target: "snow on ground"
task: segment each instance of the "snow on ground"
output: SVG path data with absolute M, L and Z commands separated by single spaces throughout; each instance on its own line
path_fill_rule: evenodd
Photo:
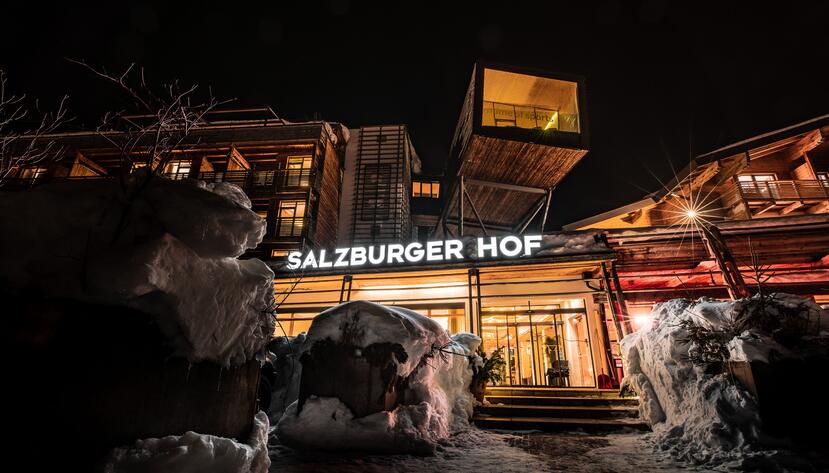
M 227 438 L 188 432 L 179 436 L 172 435 L 167 437 L 138 440 L 133 446 L 114 449 L 110 454 L 103 469 L 103 473 L 200 473 L 204 472 L 219 473 L 266 473 L 270 466 L 270 460 L 268 456 L 267 441 L 269 427 L 267 415 L 260 411 L 254 418 L 253 429 L 247 443 L 241 443 Z
M 182 355 L 193 361 L 211 361 L 224 365 L 244 363 L 260 352 L 273 332 L 273 317 L 267 312 L 273 305 L 272 271 L 257 259 L 240 260 L 236 258 L 260 242 L 265 232 L 265 222 L 250 209 L 251 202 L 238 187 L 227 183 L 206 184 L 198 181 L 155 178 L 142 188 L 141 171 L 130 175 L 126 188 L 122 188 L 117 179 L 71 180 L 42 185 L 24 192 L 4 193 L 0 198 L 0 260 L 5 261 L 0 270 L 0 283 L 32 296 L 72 298 L 95 303 L 127 306 L 158 315 L 161 327 Z
M 453 432 L 467 427 L 475 400 L 468 388 L 473 374 L 469 363 L 482 339 L 472 334 L 459 334 L 450 338 L 437 322 L 414 311 L 397 307 L 389 307 L 366 301 L 351 301 L 325 311 L 314 319 L 300 351 L 307 353 L 312 350 L 316 343 L 330 340 L 364 351 L 367 347 L 377 344 L 399 344 L 405 352 L 405 358 L 397 360 L 396 375 L 405 381 L 404 402 L 391 411 L 383 411 L 356 418 L 349 408 L 338 398 L 310 396 L 299 411 L 297 401 L 289 406 L 277 425 L 278 435 L 287 443 L 311 449 L 431 453 L 439 441 L 446 438 Z
M 581 433 L 559 433 L 488 431 L 472 427 L 455 434 L 440 442 L 434 456 L 390 455 L 375 455 L 356 452 L 343 453 L 301 452 L 281 445 L 274 439 L 271 445 L 272 472 L 298 473 L 323 471 L 340 472 L 413 472 L 504 473 L 562 471 L 581 473 L 625 473 L 707 471 L 700 469 L 684 469 L 662 453 L 655 452 L 647 446 L 641 433 L 625 433 L 606 435 L 597 435 Z
M 668 452 L 681 461 L 711 467 L 759 469 L 770 472 L 780 468 L 805 469 L 798 455 L 779 450 L 767 450 L 777 445 L 764 435 L 756 400 L 749 392 L 727 374 L 719 371 L 707 372 L 704 366 L 692 363 L 687 357 L 692 354 L 706 356 L 699 345 L 688 340 L 688 333 L 680 322 L 689 320 L 700 326 L 716 330 L 734 324 L 738 314 L 747 307 L 760 307 L 769 314 L 777 314 L 783 309 L 795 308 L 810 321 L 816 333 L 827 318 L 814 302 L 795 296 L 775 293 L 761 306 L 756 298 L 733 301 L 720 301 L 704 299 L 697 301 L 675 300 L 656 305 L 652 313 L 654 320 L 650 326 L 624 338 L 621 343 L 626 375 L 625 380 L 640 397 L 640 413 L 654 431 L 647 439 L 655 448 Z M 743 361 L 768 361 L 770 349 L 783 356 L 794 356 L 764 333 L 747 330 L 725 343 L 724 349 L 732 359 Z

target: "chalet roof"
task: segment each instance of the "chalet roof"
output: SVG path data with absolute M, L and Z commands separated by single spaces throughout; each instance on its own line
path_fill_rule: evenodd
M 710 163 L 717 160 L 743 153 L 762 146 L 809 132 L 818 129 L 829 127 L 829 114 L 825 114 L 796 124 L 749 138 L 706 153 L 698 156 L 693 160 L 700 164 Z
M 656 203 L 671 192 L 681 183 L 696 173 L 703 172 L 708 165 L 722 159 L 749 152 L 776 142 L 787 140 L 792 141 L 815 130 L 819 130 L 823 136 L 829 135 L 829 113 L 796 124 L 749 138 L 709 152 L 699 155 L 691 160 L 688 165 L 676 174 L 673 179 L 656 191 L 646 195 L 642 200 L 600 213 L 563 226 L 563 230 L 574 230 L 590 225 L 621 215 L 641 209 Z

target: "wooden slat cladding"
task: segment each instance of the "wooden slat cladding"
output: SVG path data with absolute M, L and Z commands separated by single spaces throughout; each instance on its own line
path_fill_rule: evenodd
M 319 191 L 318 209 L 316 219 L 315 244 L 321 247 L 334 247 L 336 243 L 339 213 L 339 199 L 341 176 L 341 170 L 338 153 L 332 143 L 326 141 L 326 145 L 319 158 L 322 162 L 317 169 L 321 169 L 322 173 Z
M 523 142 L 474 135 L 462 158 L 459 174 L 468 178 L 541 188 L 554 188 L 586 154 L 588 150 L 562 148 Z
M 725 235 L 726 242 L 740 265 L 751 265 L 753 252 L 761 265 L 796 263 L 814 263 L 829 254 L 829 233 L 823 227 L 796 231 L 785 229 L 758 234 L 739 234 Z M 688 269 L 696 268 L 700 263 L 710 259 L 708 253 L 698 235 L 694 236 L 692 243 L 690 234 L 686 234 L 683 240 L 681 233 L 670 238 L 648 241 L 626 241 L 624 237 L 611 239 L 611 245 L 618 254 L 619 271 L 626 273 L 645 271 Z
M 466 188 L 476 208 L 480 213 L 484 224 L 493 224 L 503 226 L 515 226 L 522 217 L 530 211 L 543 195 L 532 194 L 469 184 Z M 465 200 L 465 222 L 475 222 L 473 212 L 469 202 Z M 458 206 L 456 202 L 448 214 L 451 221 L 458 218 Z

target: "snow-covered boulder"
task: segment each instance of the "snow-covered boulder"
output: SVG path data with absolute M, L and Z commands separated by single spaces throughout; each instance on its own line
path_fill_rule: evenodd
M 241 364 L 261 351 L 273 333 L 273 272 L 261 261 L 254 259 L 242 260 L 236 259 L 263 239 L 266 223 L 250 209 L 251 203 L 238 187 L 226 183 L 206 184 L 200 181 L 153 178 L 144 186 L 141 173 L 134 173 L 123 187 L 116 178 L 55 182 L 24 191 L 0 194 L 0 283 L 9 289 L 48 298 L 69 298 L 91 303 L 126 306 L 157 315 L 159 324 L 180 354 L 194 361 L 212 361 L 222 365 Z
M 463 333 L 451 338 L 435 321 L 408 309 L 384 306 L 366 301 L 352 301 L 327 310 L 315 318 L 303 346 L 303 372 L 299 400 L 290 405 L 276 428 L 281 442 L 297 447 L 336 450 L 356 450 L 384 452 L 432 453 L 439 441 L 468 425 L 474 403 L 469 387 L 472 377 L 470 364 L 481 341 L 478 336 Z M 372 386 L 366 386 L 358 382 L 346 383 L 333 382 L 333 386 L 320 386 L 307 379 L 318 379 L 328 365 L 328 375 L 335 379 L 343 373 L 336 372 L 342 360 L 319 359 L 332 351 L 318 351 L 331 345 L 356 361 L 367 357 L 366 371 L 380 369 L 380 378 L 371 378 L 380 384 L 382 389 L 373 391 L 371 400 L 390 407 L 377 409 L 365 415 L 358 415 L 345 403 L 357 399 L 352 390 L 372 390 Z M 312 366 L 315 374 L 309 373 L 308 366 Z M 378 356 L 385 349 L 388 356 Z
M 267 414 L 259 412 L 254 419 L 252 432 L 245 443 L 238 442 L 232 439 L 189 432 L 179 435 L 138 440 L 133 446 L 114 449 L 110 454 L 103 469 L 104 473 L 155 473 L 162 472 L 195 473 L 209 472 L 216 473 L 266 473 L 270 466 L 267 444 L 269 426 Z
M 768 362 L 770 358 L 799 356 L 797 352 L 775 340 L 781 329 L 767 330 L 752 327 L 771 326 L 761 321 L 745 324 L 745 315 L 773 320 L 782 317 L 784 312 L 797 319 L 805 333 L 820 334 L 828 315 L 811 300 L 784 294 L 773 294 L 763 299 L 757 297 L 735 301 L 720 301 L 703 298 L 697 301 L 674 300 L 656 305 L 652 312 L 653 321 L 651 325 L 622 339 L 621 344 L 626 376 L 625 381 L 640 397 L 640 414 L 652 427 L 654 444 L 682 460 L 697 464 L 715 465 L 740 463 L 760 450 L 765 439 L 757 399 L 728 373 L 716 367 L 727 361 Z M 727 334 L 721 344 L 714 342 L 715 353 L 721 354 L 720 363 L 706 358 L 712 353 L 711 346 L 701 347 L 688 333 L 689 324 L 702 330 Z M 691 360 L 706 360 L 712 363 L 695 363 Z

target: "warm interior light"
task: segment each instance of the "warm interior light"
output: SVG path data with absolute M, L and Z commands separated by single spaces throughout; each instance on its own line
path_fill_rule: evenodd
M 632 320 L 634 327 L 638 330 L 649 328 L 653 322 L 653 317 L 649 314 L 639 314 L 637 315 L 633 315 Z
M 558 114 L 557 110 L 556 112 L 554 112 L 546 126 L 545 126 L 544 130 L 548 130 L 549 129 L 553 126 Z

